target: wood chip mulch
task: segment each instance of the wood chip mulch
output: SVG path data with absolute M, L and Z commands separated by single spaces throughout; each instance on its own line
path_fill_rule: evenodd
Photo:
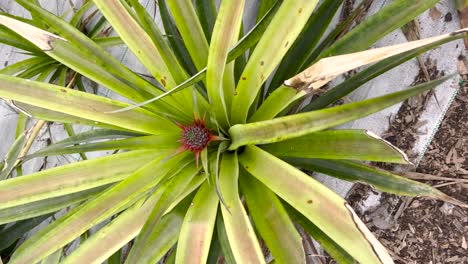
M 461 264 L 468 263 L 468 209 L 456 206 L 440 201 L 423 198 L 400 197 L 393 195 L 375 192 L 369 187 L 361 185 L 353 190 L 348 199 L 366 224 L 381 242 L 389 251 L 397 264 L 439 264 L 448 263 Z M 424 156 L 416 171 L 447 178 L 468 179 L 468 79 L 466 75 L 458 94 L 448 111 L 441 126 Z M 423 108 L 429 94 L 406 102 L 393 122 L 387 134 L 387 139 L 405 151 L 411 150 L 415 136 L 418 131 L 417 122 L 419 110 Z M 424 181 L 430 185 L 435 186 L 447 194 L 468 204 L 468 182 L 445 185 L 448 181 Z M 361 210 L 363 202 L 370 196 L 378 197 L 378 205 L 366 211 Z

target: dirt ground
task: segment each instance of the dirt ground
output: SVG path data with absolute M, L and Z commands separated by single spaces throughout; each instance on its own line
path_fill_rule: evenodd
M 357 185 L 348 199 L 369 228 L 388 249 L 397 264 L 417 264 L 468 263 L 468 209 L 463 208 L 439 201 L 421 198 L 398 197 L 393 195 L 378 193 L 363 185 Z M 440 128 L 436 134 L 424 157 L 417 167 L 416 172 L 422 174 L 410 174 L 422 179 L 432 178 L 434 180 L 422 180 L 427 184 L 435 186 L 440 190 L 461 201 L 468 203 L 468 86 L 466 75 L 464 79 L 460 84 L 460 90 L 444 119 Z M 416 133 L 419 133 L 417 123 L 418 114 L 431 94 L 430 93 L 405 102 L 399 113 L 392 122 L 389 131 L 385 134 L 386 138 L 400 148 L 407 152 L 411 150 Z M 377 200 L 376 205 L 365 211 L 362 205 L 368 202 L 370 196 Z M 436 71 L 430 62 L 425 62 L 433 76 L 443 74 Z M 440 178 L 429 177 L 425 174 L 433 175 Z M 458 60 L 466 60 L 462 55 Z

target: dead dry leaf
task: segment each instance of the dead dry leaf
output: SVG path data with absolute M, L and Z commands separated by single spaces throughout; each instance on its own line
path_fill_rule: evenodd
M 324 58 L 320 60 L 302 72 L 284 82 L 285 85 L 301 90 L 318 89 L 339 75 L 362 66 L 380 61 L 395 55 L 417 48 L 457 35 L 468 33 L 468 27 L 451 33 L 438 36 L 391 46 L 372 49 L 360 52 Z
M 45 31 L 23 22 L 6 16 L 0 15 L 0 24 L 14 31 L 20 35 L 33 43 L 38 47 L 44 51 L 52 50 L 51 41 L 55 39 L 59 39 L 64 40 L 64 39 L 60 37 Z

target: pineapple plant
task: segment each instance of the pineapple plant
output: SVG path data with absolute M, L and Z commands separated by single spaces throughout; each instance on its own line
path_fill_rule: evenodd
M 156 2 L 164 29 L 164 33 L 139 0 L 86 0 L 76 12 L 76 19 L 68 22 L 44 9 L 37 1 L 15 0 L 32 14 L 31 20 L 0 13 L 2 42 L 20 48 L 41 59 L 11 66 L 0 72 L 0 97 L 8 100 L 32 118 L 42 120 L 36 131 L 47 121 L 63 123 L 70 129 L 69 137 L 30 154 L 26 142 L 30 134 L 20 135 L 0 167 L 0 233 L 5 238 L 52 217 L 54 221 L 22 242 L 0 237 L 0 251 L 8 264 L 61 262 L 70 263 L 154 263 L 164 258 L 169 263 L 266 263 L 261 244 L 266 245 L 275 263 L 305 263 L 306 257 L 298 226 L 317 240 L 338 263 L 394 263 L 389 254 L 344 200 L 301 169 L 322 172 L 335 177 L 355 182 L 365 182 L 380 190 L 401 195 L 430 197 L 466 206 L 432 187 L 368 165 L 367 161 L 408 164 L 409 160 L 403 152 L 368 131 L 333 129 L 339 125 L 371 114 L 433 88 L 453 77 L 449 76 L 384 96 L 337 106 L 329 106 L 370 80 L 431 48 L 466 36 L 466 29 L 435 37 L 382 48 L 368 49 L 374 42 L 403 25 L 438 2 L 434 0 L 395 0 L 348 32 L 347 28 L 369 2 L 364 0 L 352 15 L 326 35 L 331 20 L 343 1 L 261 1 L 256 17 L 257 24 L 245 34 L 242 29 L 245 1 L 221 1 L 219 8 L 211 1 L 168 0 Z M 93 152 L 104 150 L 116 150 L 110 155 L 77 162 L 21 176 L 21 165 L 35 157 Z M 121 63 L 106 50 L 108 45 L 125 44 L 147 70 L 150 78 L 146 78 Z M 310 101 L 309 95 L 341 74 L 365 65 L 369 67 Z M 80 30 L 77 23 L 88 12 L 98 12 L 102 17 L 92 30 Z M 96 83 L 121 97 L 114 99 L 92 93 L 86 83 Z M 118 36 L 98 38 L 96 34 L 107 22 Z M 73 125 L 89 126 L 96 129 L 74 134 Z M 68 72 L 87 81 L 77 81 L 66 76 Z M 75 243 L 72 251 L 66 246 Z M 66 207 L 66 213 L 56 217 Z

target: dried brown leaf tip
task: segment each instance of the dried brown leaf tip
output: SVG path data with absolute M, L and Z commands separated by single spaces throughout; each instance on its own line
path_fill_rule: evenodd
M 57 39 L 66 40 L 60 37 L 38 28 L 18 20 L 2 15 L 0 15 L 0 24 L 14 31 L 37 46 L 39 48 L 44 51 L 49 51 L 53 49 L 52 45 L 52 41 Z
M 468 27 L 451 33 L 425 39 L 379 48 L 353 53 L 323 58 L 305 70 L 293 77 L 285 81 L 284 85 L 302 90 L 306 90 L 317 89 L 323 86 L 335 78 L 339 75 L 362 66 L 377 62 L 399 54 L 431 44 L 438 41 L 443 40 L 456 35 L 464 34 L 468 31 Z

